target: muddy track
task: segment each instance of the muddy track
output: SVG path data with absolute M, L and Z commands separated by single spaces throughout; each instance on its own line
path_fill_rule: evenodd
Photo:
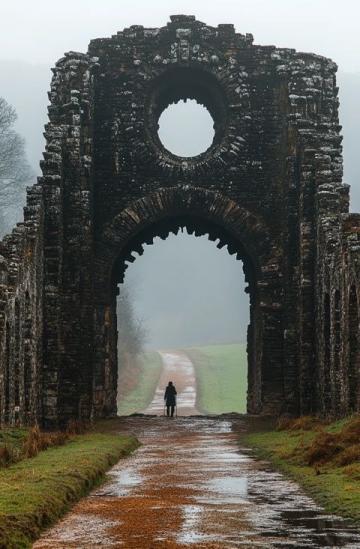
M 307 548 L 334 547 L 360 548 L 360 535 L 344 521 L 325 514 L 294 482 L 287 480 L 280 474 L 271 470 L 267 463 L 253 459 L 246 448 L 238 447 L 239 434 L 246 428 L 242 418 L 179 417 L 175 419 L 148 416 L 119 419 L 119 432 L 133 432 L 144 444 L 133 456 L 115 466 L 108 475 L 108 482 L 82 501 L 54 528 L 50 530 L 33 546 L 37 549 L 112 547 L 135 549 L 180 548 Z M 196 401 L 192 398 L 187 400 L 186 412 L 190 412 Z M 155 401 L 162 405 L 159 391 L 150 407 L 154 412 Z M 174 365 L 174 353 L 171 358 L 164 356 L 164 360 Z M 159 383 L 164 384 L 168 379 L 169 370 Z M 185 359 L 187 372 L 191 376 L 191 369 Z M 180 380 L 175 380 L 181 390 Z M 184 382 L 184 394 L 188 385 Z M 179 362 L 185 358 L 178 356 Z

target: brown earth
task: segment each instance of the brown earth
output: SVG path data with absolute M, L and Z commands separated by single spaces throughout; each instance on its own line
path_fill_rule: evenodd
M 37 549 L 80 549 L 100 547 L 138 549 L 197 548 L 201 549 L 240 548 L 309 548 L 332 547 L 360 548 L 360 536 L 345 521 L 325 514 L 295 483 L 272 471 L 267 463 L 253 459 L 246 448 L 239 447 L 239 434 L 247 428 L 242 417 L 231 415 L 227 417 L 180 417 L 172 419 L 151 416 L 120 418 L 117 423 L 118 432 L 133 432 L 143 444 L 129 459 L 120 461 L 109 473 L 107 483 L 77 504 L 74 508 L 56 527 L 51 529 L 33 546 Z M 192 373 L 191 366 L 182 354 L 163 353 L 165 367 L 157 392 L 148 410 L 162 412 L 164 386 L 171 377 L 178 387 L 180 412 L 182 397 L 185 413 L 196 412 L 194 392 L 188 389 Z M 179 369 L 177 377 L 173 376 L 176 365 Z M 185 377 L 180 379 L 180 370 Z

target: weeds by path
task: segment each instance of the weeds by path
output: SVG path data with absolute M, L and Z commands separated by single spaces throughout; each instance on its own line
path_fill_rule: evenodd
M 22 450 L 24 442 L 28 434 L 28 429 L 10 428 L 5 429 L 0 429 L 0 469 L 9 465 L 21 459 Z
M 53 523 L 75 502 L 101 481 L 106 470 L 123 456 L 127 455 L 139 445 L 134 437 L 109 433 L 105 434 L 90 433 L 72 437 L 62 446 L 51 447 L 32 458 L 24 459 L 15 464 L 0 470 L 0 548 L 13 549 L 28 548 L 40 534 L 41 530 Z
M 360 416 L 356 415 L 340 421 L 330 423 L 311 417 L 304 417 L 293 420 L 280 420 L 276 428 L 263 428 L 258 432 L 251 432 L 245 436 L 245 442 L 254 448 L 257 456 L 269 459 L 272 464 L 293 478 L 309 492 L 318 503 L 322 504 L 328 512 L 335 513 L 352 519 L 360 523 Z
M 143 410 L 151 403 L 163 368 L 162 359 L 158 352 L 146 352 L 134 358 L 128 357 L 128 361 L 119 369 L 118 394 L 118 415 L 125 416 Z
M 84 433 L 87 427 L 82 421 L 70 421 L 65 431 L 47 432 L 41 430 L 37 424 L 29 428 L 10 428 L 0 429 L 0 468 L 7 467 L 24 459 L 34 457 L 39 453 L 51 447 L 61 446 L 68 442 L 71 436 Z

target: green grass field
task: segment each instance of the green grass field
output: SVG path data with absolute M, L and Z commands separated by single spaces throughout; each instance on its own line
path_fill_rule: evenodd
M 225 345 L 214 345 L 191 348 L 184 350 L 194 364 L 197 382 L 197 406 L 200 412 L 205 413 L 219 414 L 229 412 L 246 413 L 247 381 L 247 357 L 245 344 L 227 344 Z M 147 352 L 134 359 L 129 360 L 119 372 L 118 415 L 128 415 L 145 409 L 151 402 L 158 383 L 162 368 L 161 356 L 156 352 Z
M 217 414 L 231 412 L 246 413 L 247 383 L 247 356 L 245 344 L 228 344 L 224 345 L 215 345 L 193 348 L 185 350 L 194 365 L 196 374 L 197 384 L 197 408 L 203 413 L 210 413 Z
M 63 514 L 72 504 L 83 496 L 95 485 L 99 483 L 107 469 L 118 461 L 120 457 L 128 454 L 139 445 L 134 437 L 108 433 L 90 433 L 75 437 L 63 446 L 51 448 L 30 459 L 25 459 L 7 468 L 0 468 L 0 547 L 8 549 L 18 549 L 31 547 L 32 541 L 38 537 L 42 529 L 51 524 Z
M 128 415 L 145 409 L 151 402 L 158 383 L 162 368 L 162 359 L 158 352 L 147 352 L 142 354 L 134 360 L 128 362 L 125 368 L 119 372 L 118 414 L 119 415 Z

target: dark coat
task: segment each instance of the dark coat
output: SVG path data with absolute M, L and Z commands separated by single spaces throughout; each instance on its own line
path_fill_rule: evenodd
M 174 385 L 170 386 L 169 384 L 166 388 L 165 392 L 164 399 L 166 402 L 166 406 L 175 406 L 176 404 L 176 397 L 177 393 Z

